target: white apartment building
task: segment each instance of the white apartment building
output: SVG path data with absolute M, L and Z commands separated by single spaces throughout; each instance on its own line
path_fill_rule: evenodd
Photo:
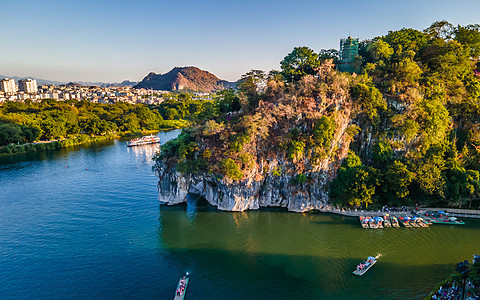
M 29 94 L 37 93 L 38 92 L 37 83 L 35 79 L 21 79 L 23 80 L 19 80 L 18 83 L 19 90 Z
M 2 91 L 6 94 L 15 94 L 16 92 L 16 87 L 15 80 L 13 79 L 5 78 L 1 80 L 0 81 L 0 91 Z
M 50 99 L 59 100 L 59 94 L 55 92 L 49 92 L 48 94 L 48 98 Z

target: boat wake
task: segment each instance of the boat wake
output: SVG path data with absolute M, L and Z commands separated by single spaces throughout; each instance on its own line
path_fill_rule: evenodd
M 380 253 L 376 256 L 375 255 L 375 259 L 377 259 L 383 255 Z

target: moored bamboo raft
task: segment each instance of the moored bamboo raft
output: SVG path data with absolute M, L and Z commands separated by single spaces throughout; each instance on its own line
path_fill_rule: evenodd
M 392 225 L 389 219 L 389 215 L 385 215 L 384 218 L 384 227 L 387 228 L 393 227 L 392 226 Z
M 398 220 L 398 218 L 394 216 L 392 218 L 391 216 L 391 221 L 392 227 L 397 228 L 401 227 L 400 226 Z

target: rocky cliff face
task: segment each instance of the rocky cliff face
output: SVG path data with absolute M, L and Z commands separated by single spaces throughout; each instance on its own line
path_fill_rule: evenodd
M 328 205 L 328 189 L 329 183 L 334 177 L 341 162 L 347 155 L 350 143 L 352 139 L 347 131 L 350 121 L 349 114 L 345 114 L 334 136 L 331 149 L 335 150 L 333 155 L 327 157 L 314 166 L 307 158 L 302 162 L 309 171 L 304 172 L 307 181 L 299 183 L 296 173 L 290 171 L 295 168 L 292 162 L 279 155 L 275 158 L 261 159 L 258 164 L 258 168 L 243 179 L 238 181 L 232 181 L 217 175 L 180 173 L 174 168 L 161 161 L 157 161 L 155 168 L 159 180 L 158 187 L 160 201 L 169 205 L 173 205 L 185 202 L 188 192 L 202 196 L 211 204 L 221 210 L 230 211 L 241 211 L 266 207 L 282 207 L 294 212 L 303 212 L 313 210 L 321 210 Z
M 203 197 L 211 204 L 221 210 L 230 211 L 241 211 L 263 207 L 287 207 L 289 211 L 302 212 L 314 209 L 320 209 L 327 204 L 328 196 L 325 189 L 328 178 L 327 174 L 321 173 L 313 174 L 318 184 L 306 187 L 297 186 L 292 183 L 294 177 L 289 175 L 275 176 L 268 176 L 261 181 L 257 181 L 250 179 L 241 181 L 234 184 L 218 179 L 211 175 L 184 175 L 174 170 L 167 170 L 162 165 L 157 165 L 157 174 L 160 179 L 158 186 L 159 192 L 159 201 L 172 205 L 186 202 L 187 193 L 197 194 Z
M 162 154 L 157 158 L 156 171 L 159 178 L 159 200 L 169 204 L 176 204 L 186 201 L 187 193 L 199 194 L 219 209 L 230 211 L 241 211 L 263 207 L 284 207 L 290 211 L 301 212 L 322 208 L 328 204 L 328 193 L 329 185 L 342 161 L 347 155 L 350 144 L 356 131 L 352 126 L 356 113 L 349 94 L 349 77 L 336 73 L 331 63 L 323 66 L 317 77 L 307 76 L 295 85 L 287 86 L 275 79 L 269 80 L 266 91 L 260 92 L 254 87 L 245 94 L 239 94 L 242 107 L 240 112 L 229 112 L 225 117 L 212 120 L 183 133 L 179 138 L 162 146 Z

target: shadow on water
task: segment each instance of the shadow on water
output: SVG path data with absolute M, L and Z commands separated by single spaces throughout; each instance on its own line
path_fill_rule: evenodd
M 41 153 L 31 153 L 31 157 L 22 161 L 16 155 L 12 164 L 0 165 L 2 194 L 0 204 L 0 293 L 4 298 L 41 299 L 59 298 L 171 299 L 179 277 L 186 271 L 193 272 L 187 299 L 332 299 L 419 298 L 451 273 L 455 263 L 470 258 L 478 249 L 477 238 L 480 220 L 473 220 L 463 227 L 437 225 L 427 229 L 363 230 L 357 219 L 322 213 L 292 213 L 278 207 L 244 212 L 221 212 L 203 200 L 190 197 L 186 203 L 176 206 L 157 206 L 156 179 L 151 171 L 150 153 L 155 150 L 151 146 L 128 151 L 124 141 L 115 141 L 113 145 L 85 145 Z M 378 263 L 365 276 L 355 277 L 351 272 L 360 261 L 379 252 L 383 254 Z M 164 133 L 162 143 L 170 138 Z
M 85 150 L 86 151 L 98 152 L 103 151 L 103 148 L 115 145 L 115 140 L 105 140 L 103 141 L 99 141 L 87 143 L 79 145 L 75 145 L 63 148 L 54 149 L 23 153 L 3 156 L 0 156 L 0 166 L 13 163 L 26 162 L 42 161 L 46 161 L 61 157 L 65 157 L 73 152 Z
M 317 221 L 312 221 L 312 224 L 323 225 L 329 224 L 332 225 L 337 225 L 341 224 L 344 225 L 348 225 L 357 229 L 359 224 L 358 219 L 350 218 L 342 217 L 344 218 L 336 219 L 329 219 Z
M 210 299 L 220 295 L 228 295 L 228 299 L 242 299 L 246 298 L 261 299 L 396 299 L 401 298 L 422 299 L 435 284 L 451 274 L 457 260 L 469 259 L 476 247 L 457 234 L 456 228 L 437 226 L 428 229 L 408 228 L 377 230 L 363 230 L 357 219 L 327 214 L 285 214 L 282 210 L 235 212 L 221 212 L 210 206 L 196 208 L 194 217 L 188 203 L 184 206 L 160 208 L 162 227 L 158 237 L 159 244 L 177 264 L 178 273 L 189 271 L 193 273 L 194 279 L 189 293 L 197 299 Z M 357 264 L 368 256 L 383 253 L 375 267 L 361 278 L 351 274 Z M 469 236 L 476 228 L 470 228 Z
M 125 146 L 127 141 L 132 138 L 124 137 L 119 139 L 107 140 L 91 142 L 79 145 L 75 145 L 63 148 L 24 153 L 4 156 L 0 156 L 0 166 L 2 165 L 21 162 L 42 161 L 51 160 L 59 157 L 66 156 L 70 153 L 83 150 L 85 151 L 98 152 L 103 152 L 103 148 L 112 146 L 119 143 Z M 176 137 L 181 133 L 181 129 L 177 129 L 177 130 L 161 131 L 157 133 L 161 140 L 160 144 L 164 144 L 171 139 Z
M 329 257 L 301 255 L 287 255 L 267 253 L 256 253 L 252 255 L 238 251 L 227 251 L 215 249 L 169 249 L 171 258 L 179 263 L 177 267 L 179 275 L 187 270 L 191 275 L 191 279 L 188 289 L 188 295 L 195 299 L 422 299 L 429 293 L 431 288 L 438 280 L 431 278 L 429 269 L 442 270 L 453 268 L 447 264 L 440 264 L 424 266 L 411 266 L 395 263 L 384 262 L 380 259 L 378 263 L 364 275 L 360 277 L 351 274 L 357 264 L 365 258 L 358 257 L 333 260 Z

